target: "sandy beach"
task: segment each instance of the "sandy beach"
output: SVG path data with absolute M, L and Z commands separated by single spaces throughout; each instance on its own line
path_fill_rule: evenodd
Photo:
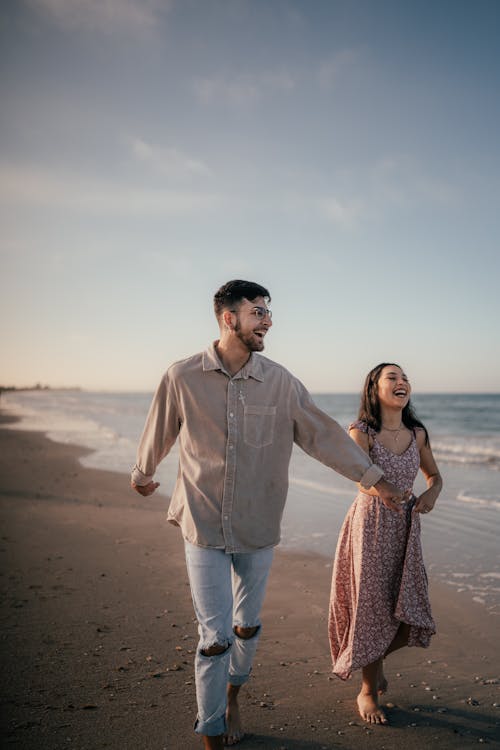
M 201 747 L 191 728 L 196 711 L 192 660 L 197 636 L 185 570 L 180 532 L 165 522 L 168 499 L 162 494 L 146 501 L 130 491 L 127 475 L 82 468 L 78 460 L 86 449 L 52 442 L 42 434 L 6 429 L 0 423 L 2 604 L 2 733 L 5 746 L 32 750 L 145 748 L 155 750 Z M 429 649 L 406 649 L 387 660 L 389 727 L 368 727 L 355 712 L 358 677 L 344 683 L 331 675 L 326 622 L 332 560 L 277 550 L 263 613 L 263 634 L 253 676 L 240 695 L 247 735 L 240 746 L 246 750 L 328 750 L 336 748 L 467 748 L 483 744 L 500 745 L 499 649 L 496 618 L 472 601 L 458 600 L 451 589 L 431 579 L 431 598 L 439 632 Z

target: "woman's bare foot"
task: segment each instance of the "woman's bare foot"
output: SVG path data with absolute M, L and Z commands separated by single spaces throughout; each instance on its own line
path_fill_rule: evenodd
M 236 698 L 228 700 L 226 714 L 226 732 L 224 735 L 224 744 L 227 746 L 231 746 L 236 744 L 242 740 L 244 736 L 241 721 L 238 703 Z
M 377 695 L 361 691 L 358 696 L 357 699 L 358 708 L 361 718 L 368 723 L 375 724 L 387 724 L 388 722 L 386 715 L 378 703 Z
M 380 664 L 378 668 L 377 675 L 377 691 L 380 696 L 386 693 L 388 688 L 388 682 L 385 676 L 383 669 L 383 662 L 384 661 L 380 660 Z
M 217 736 L 203 736 L 203 744 L 204 750 L 224 750 L 223 739 L 223 735 L 219 735 Z

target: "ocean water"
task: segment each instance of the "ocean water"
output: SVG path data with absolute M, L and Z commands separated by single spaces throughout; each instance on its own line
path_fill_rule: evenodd
M 500 614 L 500 575 L 498 533 L 500 526 L 500 395 L 439 394 L 417 395 L 411 397 L 418 415 L 429 430 L 433 451 L 444 478 L 444 489 L 433 512 L 422 518 L 422 537 L 427 567 L 431 577 L 440 579 L 455 589 L 457 595 L 465 600 L 469 597 L 482 604 L 490 614 Z M 52 440 L 86 446 L 94 451 L 81 459 L 83 465 L 102 469 L 129 472 L 135 461 L 135 452 L 152 394 L 136 393 L 107 393 L 47 390 L 36 391 L 3 392 L 0 403 L 1 408 L 22 418 L 13 428 L 45 431 Z M 283 522 L 282 544 L 289 548 L 320 553 L 331 560 L 344 516 L 355 495 L 354 484 L 307 456 L 295 447 L 290 467 L 290 489 Z M 350 394 L 322 394 L 313 396 L 318 405 L 345 427 L 356 417 L 359 396 Z M 175 447 L 159 468 L 157 477 L 161 484 L 159 501 L 167 505 L 165 498 L 173 489 L 177 468 L 178 453 Z M 416 485 L 417 493 L 425 488 L 424 480 L 419 478 Z

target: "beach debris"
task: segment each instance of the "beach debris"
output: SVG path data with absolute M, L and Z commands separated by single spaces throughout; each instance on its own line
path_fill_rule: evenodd
M 386 707 L 391 709 L 395 707 L 395 704 L 391 702 L 387 702 L 386 705 Z
M 466 701 L 467 704 L 472 706 L 476 706 L 480 705 L 480 702 L 477 700 L 469 696 Z
M 100 625 L 96 628 L 96 632 L 99 633 L 108 633 L 112 631 L 112 629 L 107 625 Z
M 184 669 L 181 664 L 175 663 L 170 667 L 167 667 L 166 671 L 181 671 Z
M 499 683 L 499 680 L 496 678 L 488 678 L 490 679 L 486 679 L 482 680 L 482 684 L 487 685 L 495 685 Z

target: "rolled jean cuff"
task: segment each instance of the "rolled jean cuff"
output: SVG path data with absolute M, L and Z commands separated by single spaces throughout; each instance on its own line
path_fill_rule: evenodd
M 226 730 L 226 724 L 225 715 L 220 716 L 222 717 L 210 721 L 204 722 L 201 721 L 197 718 L 194 725 L 194 729 L 197 734 L 208 736 L 216 736 L 223 735 Z
M 247 675 L 233 675 L 229 674 L 228 679 L 229 684 L 235 686 L 240 686 L 244 684 L 249 680 L 250 674 L 250 673 L 245 674 Z

